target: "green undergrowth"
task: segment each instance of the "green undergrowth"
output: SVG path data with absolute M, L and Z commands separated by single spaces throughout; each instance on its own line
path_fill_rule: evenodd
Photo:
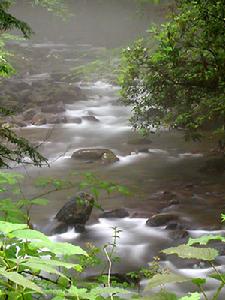
M 56 300 L 71 299 L 120 299 L 125 298 L 157 300 L 218 300 L 224 288 L 225 282 L 225 275 L 216 265 L 216 260 L 219 255 L 218 250 L 207 244 L 214 241 L 225 243 L 225 237 L 221 235 L 206 235 L 195 239 L 190 238 L 188 243 L 162 250 L 162 254 L 175 255 L 185 260 L 196 259 L 203 262 L 213 270 L 202 278 L 194 278 L 166 269 L 162 268 L 158 257 L 154 258 L 152 262 L 138 270 L 125 274 L 118 274 L 112 273 L 112 265 L 121 263 L 121 259 L 116 253 L 121 231 L 118 227 L 112 228 L 112 240 L 99 248 L 89 242 L 82 248 L 75 244 L 54 242 L 41 232 L 32 229 L 32 221 L 30 217 L 30 212 L 34 205 L 48 205 L 47 197 L 49 193 L 71 188 L 72 181 L 48 178 L 39 178 L 36 182 L 36 187 L 44 191 L 41 196 L 30 199 L 20 198 L 23 194 L 21 186 L 23 179 L 23 175 L 9 172 L 0 172 L 0 191 L 1 195 L 0 206 L 0 300 L 11 299 L 25 300 L 40 299 L 52 299 Z M 113 193 L 121 193 L 127 195 L 128 191 L 126 187 L 100 179 L 91 173 L 84 173 L 78 188 L 93 193 L 97 207 L 102 209 L 100 202 L 100 196 L 109 197 Z M 177 284 L 190 281 L 195 287 L 192 293 L 179 297 L 165 287 L 171 284 Z M 215 290 L 213 295 L 209 296 L 205 287 L 209 280 L 213 280 L 215 284 Z M 98 275 L 91 277 L 86 276 L 91 268 L 97 266 L 100 270 Z M 141 279 L 146 279 L 147 283 L 143 291 L 140 284 Z M 225 221 L 225 215 L 221 214 L 221 220 Z M 5 194 L 9 195 L 5 198 Z

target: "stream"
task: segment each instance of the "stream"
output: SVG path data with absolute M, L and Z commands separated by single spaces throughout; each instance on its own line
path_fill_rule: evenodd
M 142 137 L 132 130 L 129 120 L 131 113 L 131 108 L 123 106 L 120 102 L 119 87 L 100 74 L 96 80 L 81 79 L 64 83 L 60 80 L 55 80 L 54 85 L 66 84 L 80 88 L 85 98 L 66 105 L 65 116 L 69 122 L 62 124 L 29 125 L 16 130 L 34 144 L 39 144 L 41 153 L 48 158 L 51 167 L 38 168 L 27 166 L 15 166 L 14 170 L 21 172 L 26 176 L 23 185 L 24 194 L 28 197 L 36 195 L 37 191 L 32 183 L 39 177 L 52 177 L 70 180 L 72 172 L 79 173 L 72 178 L 78 186 L 82 172 L 91 172 L 100 178 L 127 186 L 131 193 L 129 196 L 113 195 L 108 199 L 104 194 L 100 198 L 100 203 L 105 210 L 124 208 L 129 211 L 129 218 L 99 218 L 101 211 L 94 209 L 84 233 L 78 233 L 72 228 L 61 234 L 51 235 L 51 239 L 58 241 L 65 241 L 84 246 L 88 242 L 100 247 L 112 241 L 113 226 L 121 230 L 117 242 L 116 253 L 121 260 L 113 265 L 113 272 L 123 274 L 147 265 L 155 256 L 160 255 L 162 266 L 188 276 L 201 277 L 210 272 L 210 266 L 193 260 L 187 261 L 163 256 L 159 254 L 162 249 L 184 243 L 185 239 L 181 238 L 174 239 L 172 232 L 163 226 L 155 227 L 147 226 L 146 222 L 149 217 L 160 212 L 177 214 L 188 226 L 187 231 L 190 237 L 198 237 L 204 234 L 212 233 L 225 235 L 225 231 L 220 223 L 220 214 L 224 208 L 224 174 L 210 173 L 201 171 L 208 159 L 208 155 L 215 142 L 206 140 L 199 142 L 184 142 L 182 131 L 164 130 L 154 132 L 147 137 Z M 22 51 L 32 51 L 36 57 L 43 54 L 43 61 L 34 61 L 34 66 L 40 65 L 36 70 L 22 73 L 11 81 L 24 82 L 34 87 L 46 83 L 53 73 L 61 71 L 68 73 L 71 67 L 89 62 L 99 49 L 116 47 L 125 45 L 147 28 L 150 21 L 146 18 L 136 18 L 131 28 L 131 19 L 136 10 L 135 4 L 122 6 L 117 0 L 112 6 L 104 5 L 101 17 L 106 14 L 101 25 L 96 21 L 100 16 L 98 5 L 89 12 L 88 7 L 77 1 L 79 9 L 77 33 L 71 34 L 72 23 L 64 26 L 56 39 L 57 30 L 52 28 L 56 21 L 52 19 L 46 30 L 45 35 L 41 34 L 44 24 L 33 24 L 40 28 L 32 41 L 23 41 L 16 44 Z M 57 212 L 79 190 L 75 188 L 52 193 L 47 196 L 49 203 L 47 207 L 35 207 L 31 213 L 31 219 L 37 228 L 46 233 Z M 102 148 L 112 150 L 120 160 L 107 165 L 71 159 L 71 155 L 77 150 L 87 148 Z M 182 295 L 194 288 L 187 284 L 170 285 L 170 290 Z M 223 248 L 216 264 L 225 271 L 225 253 Z M 150 12 L 150 20 L 163 18 L 155 7 Z M 216 281 L 211 279 L 206 289 L 209 296 L 215 288 Z M 59 53 L 59 59 L 53 64 L 45 58 Z M 98 121 L 83 118 L 79 124 L 72 120 L 93 115 Z M 24 15 L 24 5 L 16 8 L 18 15 Z M 25 17 L 32 22 L 33 11 L 28 10 Z M 119 21 L 115 23 L 111 15 L 119 12 Z M 97 269 L 90 269 L 87 276 L 96 274 Z M 84 17 L 88 10 L 89 21 L 84 25 Z M 177 201 L 169 205 L 173 193 Z M 98 35 L 91 36 L 94 30 L 99 30 Z M 144 288 L 147 283 L 143 280 L 140 288 Z M 219 300 L 225 299 L 223 294 Z M 51 29 L 53 32 L 50 40 Z

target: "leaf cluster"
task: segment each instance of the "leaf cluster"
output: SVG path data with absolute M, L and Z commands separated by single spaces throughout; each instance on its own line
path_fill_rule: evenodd
M 171 293 L 164 290 L 161 292 L 155 294 L 147 299 L 154 300 L 160 299 L 171 300 L 200 300 L 202 296 L 205 300 L 209 300 L 204 289 L 207 279 L 213 279 L 219 282 L 219 285 L 215 292 L 210 300 L 218 300 L 225 285 L 225 274 L 217 269 L 213 264 L 213 261 L 217 258 L 219 254 L 217 250 L 211 247 L 205 247 L 209 242 L 217 240 L 218 241 L 225 242 L 225 238 L 220 235 L 205 235 L 194 239 L 190 238 L 187 244 L 180 245 L 176 247 L 171 247 L 160 252 L 169 255 L 176 255 L 181 258 L 188 259 L 195 259 L 203 261 L 208 262 L 212 268 L 212 272 L 208 274 L 206 278 L 194 278 L 189 276 L 185 276 L 171 271 L 167 271 L 160 274 L 156 274 L 150 279 L 146 288 L 148 291 L 157 287 L 162 286 L 173 283 L 180 283 L 190 281 L 197 287 L 198 291 L 195 292 L 181 298 L 178 298 L 175 294 L 171 294 Z
M 224 24 L 225 6 L 223 1 L 177 0 L 175 12 L 171 16 L 171 20 L 164 24 L 160 28 L 154 27 L 149 30 L 149 37 L 144 40 L 139 40 L 123 51 L 120 81 L 124 103 L 132 106 L 133 111 L 132 123 L 138 129 L 165 126 L 184 129 L 187 138 L 199 139 L 201 133 L 205 130 L 213 130 L 219 136 L 224 138 L 224 127 L 225 105 L 224 97 L 225 89 L 225 52 L 224 48 L 225 40 Z M 154 48 L 152 44 L 153 38 L 155 42 Z

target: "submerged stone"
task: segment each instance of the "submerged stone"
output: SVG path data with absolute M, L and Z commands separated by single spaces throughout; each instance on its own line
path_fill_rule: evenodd
M 55 218 L 61 224 L 57 227 L 59 228 L 63 228 L 64 231 L 66 227 L 72 226 L 80 232 L 84 230 L 86 222 L 87 222 L 91 214 L 94 203 L 94 197 L 91 195 L 85 192 L 80 192 L 78 193 L 77 193 L 75 197 L 74 197 L 63 206 L 56 215 Z
M 111 163 L 115 163 L 113 162 L 119 161 L 119 159 L 111 150 L 107 149 L 80 149 L 73 153 L 71 158 L 75 159 L 93 161 L 99 161 L 104 164 Z
M 154 215 L 146 221 L 146 225 L 149 226 L 155 227 L 160 226 L 164 226 L 168 224 L 169 222 L 173 221 L 178 220 L 178 216 L 174 214 L 168 214 L 162 213 L 160 214 Z
M 100 218 L 124 218 L 129 216 L 129 212 L 124 208 L 120 208 L 116 209 L 108 211 L 104 211 L 100 216 Z

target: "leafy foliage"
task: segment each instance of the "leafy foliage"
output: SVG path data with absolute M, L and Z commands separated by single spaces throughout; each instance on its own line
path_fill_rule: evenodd
M 201 295 L 198 293 L 192 293 L 187 296 L 185 296 L 179 299 L 180 300 L 200 300 Z
M 208 243 L 209 242 L 213 240 L 218 240 L 224 242 L 225 242 L 225 237 L 223 237 L 219 235 L 215 236 L 217 235 L 205 235 L 195 239 L 190 238 L 188 242 L 188 245 L 191 246 L 194 244 L 207 245 Z
M 23 175 L 16 173 L 0 172 L 0 191 L 1 195 L 0 204 L 0 220 L 17 223 L 21 222 L 22 223 L 26 222 L 29 226 L 33 227 L 30 223 L 30 212 L 33 206 L 37 205 L 42 206 L 48 204 L 48 200 L 43 198 L 37 197 L 32 198 L 34 199 L 25 199 L 23 193 L 21 189 L 20 184 L 23 179 Z M 5 196 L 4 192 L 7 194 L 7 199 Z
M 94 196 L 94 206 L 99 209 L 103 210 L 100 203 L 100 197 L 105 197 L 109 198 L 113 194 L 117 193 L 122 195 L 129 196 L 130 192 L 126 186 L 102 179 L 90 172 L 87 172 L 80 174 L 76 172 L 71 172 L 71 178 L 66 180 L 62 179 L 57 179 L 50 177 L 41 177 L 37 179 L 36 184 L 37 187 L 48 188 L 52 188 L 52 191 L 55 191 L 63 189 L 67 189 L 77 187 L 82 191 L 86 191 Z M 79 178 L 79 183 L 74 182 Z
M 157 44 L 153 48 L 152 36 L 145 40 L 136 41 L 132 47 L 128 47 L 123 53 L 120 81 L 124 103 L 132 106 L 133 110 L 132 122 L 135 128 L 148 130 L 153 126 L 157 127 L 162 125 L 185 129 L 186 138 L 191 137 L 197 140 L 200 136 L 200 131 L 207 129 L 212 129 L 219 138 L 224 139 L 224 124 L 225 104 L 224 100 L 225 84 L 225 53 L 224 49 L 225 39 L 224 24 L 225 6 L 223 1 L 177 0 L 175 12 L 171 17 L 171 21 L 162 25 L 160 29 L 152 28 L 148 33 L 153 33 Z
M 187 245 L 180 245 L 176 247 L 172 247 L 161 251 L 166 254 L 175 254 L 179 257 L 188 259 L 195 258 L 195 259 L 207 261 L 211 264 L 212 268 L 216 273 L 209 274 L 208 278 L 212 278 L 216 280 L 220 283 L 215 292 L 212 296 L 211 300 L 218 300 L 225 285 L 225 274 L 221 272 L 214 266 L 212 262 L 218 255 L 218 251 L 213 248 L 206 248 L 194 247 L 191 245 L 196 244 L 205 245 L 212 240 L 224 241 L 224 237 L 218 235 L 216 236 L 210 235 L 204 236 L 194 239 L 190 238 Z M 153 276 L 149 281 L 147 286 L 147 290 L 167 284 L 174 283 L 178 283 L 187 281 L 191 281 L 198 289 L 198 292 L 191 293 L 183 297 L 178 299 L 176 295 L 170 293 L 165 290 L 152 296 L 148 299 L 156 300 L 155 299 L 159 300 L 163 299 L 168 300 L 198 300 L 202 299 L 201 296 L 206 300 L 210 300 L 204 290 L 204 286 L 207 282 L 207 278 L 197 278 L 186 277 L 182 275 L 172 272 L 162 272 Z M 162 299 L 160 297 L 162 293 Z
M 120 288 L 97 288 L 87 289 L 79 288 L 75 285 L 75 281 L 66 274 L 66 270 L 73 270 L 80 273 L 82 266 L 75 263 L 70 263 L 66 261 L 66 257 L 77 256 L 87 256 L 87 253 L 79 247 L 66 243 L 56 243 L 49 240 L 47 236 L 37 231 L 29 229 L 26 224 L 14 224 L 6 222 L 0 222 L 1 251 L 0 252 L 0 288 L 1 290 L 0 299 L 23 299 L 30 300 L 41 294 L 53 297 L 56 295 L 60 299 L 70 299 L 75 296 L 81 299 L 96 299 L 103 295 L 121 293 L 128 293 Z M 54 275 L 55 277 L 49 276 Z
M 168 254 L 175 254 L 182 258 L 186 258 L 191 259 L 189 258 L 194 258 L 207 261 L 211 261 L 215 259 L 218 255 L 218 251 L 212 248 L 205 248 L 193 247 L 188 245 L 184 245 L 184 244 L 176 247 L 172 247 L 162 251 L 163 253 Z
M 29 143 L 26 139 L 20 137 L 13 131 L 9 128 L 0 125 L 0 168 L 5 167 L 9 167 L 9 162 L 12 161 L 18 163 L 27 163 L 26 157 L 29 157 L 31 163 L 35 165 L 40 166 L 47 163 L 47 160 L 33 147 Z M 25 38 L 29 38 L 32 33 L 30 26 L 25 22 L 20 20 L 15 17 L 10 13 L 8 11 L 14 1 L 6 0 L 0 2 L 0 77 L 8 77 L 15 73 L 14 69 L 8 61 L 7 59 L 11 54 L 5 50 L 5 40 L 9 38 L 9 35 L 3 34 L 7 31 L 15 29 L 21 32 Z M 3 118 L 10 113 L 6 110 L 4 108 L 0 107 L 0 116 Z
M 163 285 L 170 283 L 179 283 L 191 280 L 189 278 L 181 275 L 170 272 L 169 273 L 159 274 L 157 274 L 150 279 L 147 286 L 146 290 L 150 289 Z
M 16 29 L 22 32 L 25 38 L 29 38 L 31 36 L 32 32 L 32 31 L 29 25 L 25 22 L 18 19 L 8 12 L 8 10 L 10 7 L 12 3 L 12 1 L 6 1 L 1 1 L 0 6 L 0 32 L 4 32 L 9 30 Z
M 21 137 L 20 137 L 13 131 L 9 128 L 4 127 L 0 127 L 0 137 L 1 141 L 0 148 L 0 167 L 8 167 L 10 166 L 9 162 L 14 162 L 18 164 L 33 164 L 37 166 L 47 165 L 47 159 L 42 156 L 35 148 L 31 146 L 29 142 L 25 139 Z

